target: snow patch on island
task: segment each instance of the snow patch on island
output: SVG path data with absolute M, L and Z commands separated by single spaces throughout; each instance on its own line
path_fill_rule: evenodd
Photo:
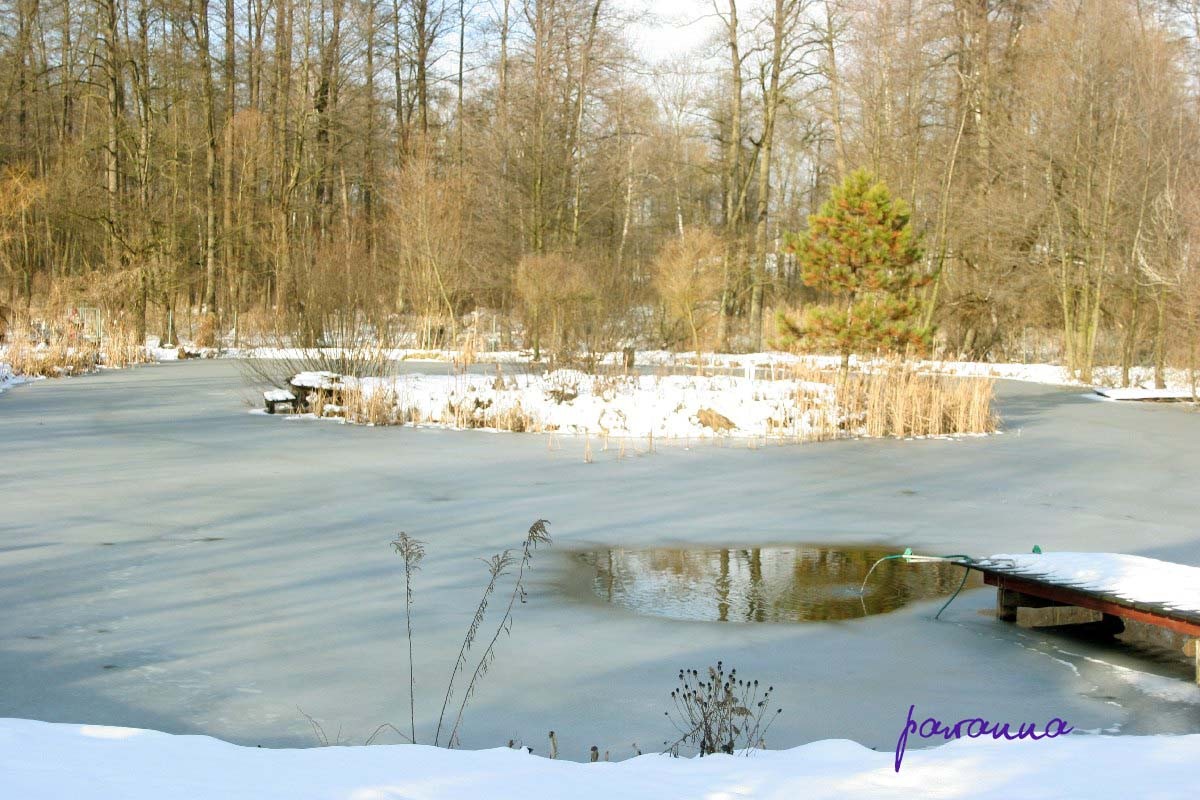
M 381 392 L 397 408 L 397 418 L 419 424 L 634 437 L 699 438 L 721 435 L 808 438 L 837 426 L 833 387 L 823 383 L 795 380 L 759 381 L 742 377 L 662 376 L 593 376 L 570 370 L 560 370 L 542 375 L 497 376 L 412 374 L 385 378 L 341 378 L 343 389 L 360 392 L 365 404 Z M 323 375 L 311 374 L 295 385 L 321 384 Z

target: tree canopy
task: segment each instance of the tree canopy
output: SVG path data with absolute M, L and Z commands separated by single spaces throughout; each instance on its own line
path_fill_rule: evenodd
M 918 237 L 912 229 L 910 210 L 904 200 L 893 198 L 885 184 L 866 170 L 855 170 L 836 187 L 817 213 L 809 217 L 806 233 L 786 236 L 787 245 L 797 256 L 804 284 L 817 290 L 828 302 L 808 307 L 798 319 L 781 313 L 779 326 L 786 341 L 807 349 L 834 350 L 841 354 L 844 367 L 854 352 L 899 351 L 928 344 L 930 334 L 919 318 L 920 307 L 915 291 L 930 281 L 921 269 L 922 253 Z

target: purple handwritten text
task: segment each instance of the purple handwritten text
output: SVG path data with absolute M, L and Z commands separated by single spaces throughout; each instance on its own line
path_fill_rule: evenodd
M 964 737 L 977 738 L 990 735 L 995 740 L 1005 739 L 1011 741 L 1022 739 L 1039 740 L 1069 733 L 1074 729 L 1066 721 L 1056 717 L 1049 720 L 1040 733 L 1034 723 L 1021 723 L 1014 734 L 1009 723 L 995 724 L 981 718 L 968 718 L 960 720 L 952 725 L 945 725 L 936 718 L 930 717 L 919 723 L 914 719 L 915 705 L 910 705 L 907 718 L 896 745 L 894 766 L 897 773 L 900 769 L 909 734 L 915 734 L 921 738 L 926 739 L 942 736 L 947 741 Z

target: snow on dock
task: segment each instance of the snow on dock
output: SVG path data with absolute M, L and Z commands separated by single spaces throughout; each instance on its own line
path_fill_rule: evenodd
M 1200 624 L 1200 568 L 1139 556 L 1111 553 L 1056 552 L 1025 554 L 999 554 L 972 563 L 984 571 L 993 571 L 1107 597 L 1115 602 L 1155 609 L 1169 616 L 1193 617 Z

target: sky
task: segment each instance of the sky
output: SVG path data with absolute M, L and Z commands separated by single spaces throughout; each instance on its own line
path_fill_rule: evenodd
M 711 0 L 616 0 L 617 7 L 636 14 L 645 14 L 649 17 L 645 22 L 632 25 L 628 35 L 644 56 L 651 61 L 667 59 L 695 50 L 714 30 L 717 22 Z

